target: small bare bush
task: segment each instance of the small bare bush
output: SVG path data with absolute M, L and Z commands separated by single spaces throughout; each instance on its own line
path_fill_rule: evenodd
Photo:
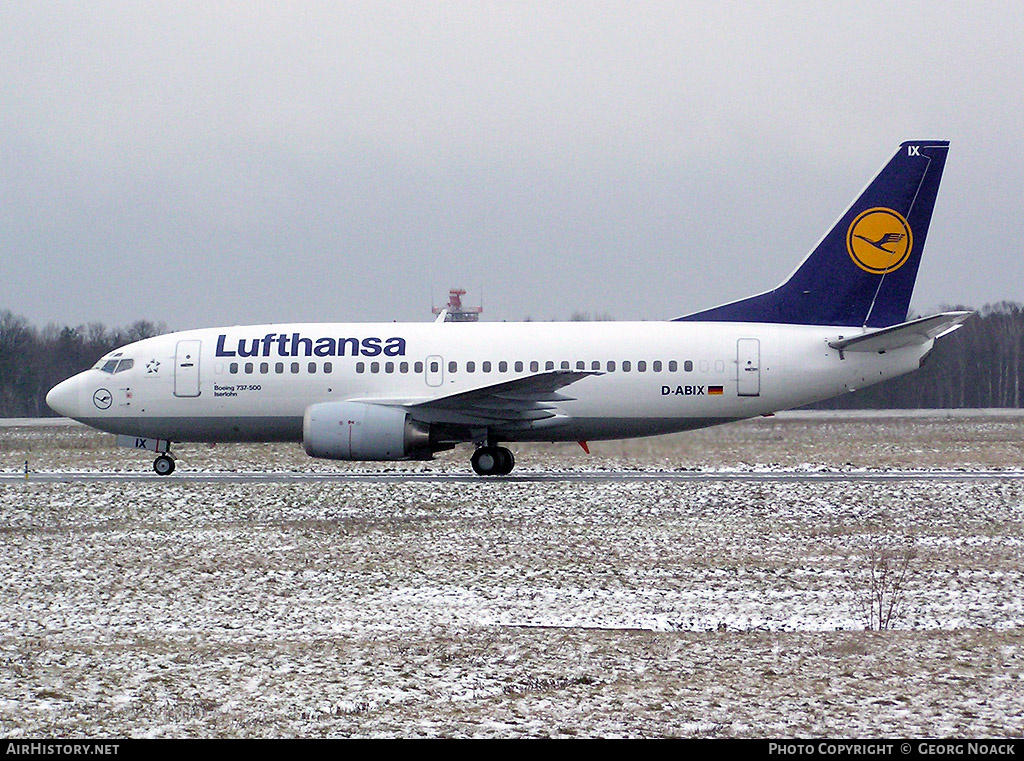
M 907 611 L 907 582 L 918 551 L 911 543 L 903 547 L 895 549 L 877 546 L 873 547 L 868 555 L 869 574 L 867 587 L 864 592 L 865 623 L 867 630 L 888 630 L 894 628 Z

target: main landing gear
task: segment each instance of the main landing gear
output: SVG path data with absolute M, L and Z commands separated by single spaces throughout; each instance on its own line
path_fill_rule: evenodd
M 153 467 L 154 471 L 159 475 L 164 476 L 170 475 L 175 470 L 175 460 L 167 452 L 157 457 L 154 462 Z
M 501 475 L 508 475 L 513 469 L 515 462 L 513 454 L 510 450 L 504 447 L 488 445 L 477 447 L 471 458 L 472 467 L 477 474 L 482 476 Z

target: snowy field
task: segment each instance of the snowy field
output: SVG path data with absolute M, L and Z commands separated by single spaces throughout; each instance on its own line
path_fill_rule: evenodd
M 178 471 L 168 479 L 115 482 L 75 480 L 74 471 L 150 471 L 148 456 L 114 447 L 112 437 L 72 425 L 0 427 L 0 472 L 64 472 L 67 481 L 0 481 L 0 736 L 107 737 L 533 736 L 832 737 L 1020 737 L 1024 732 L 1024 479 L 780 482 L 559 481 L 210 483 L 187 479 L 194 471 L 469 472 L 467 449 L 428 463 L 365 465 L 310 461 L 297 445 L 179 447 Z M 774 470 L 993 469 L 1019 473 L 1024 464 L 1024 419 L 1018 416 L 906 417 L 796 414 L 652 440 L 592 443 L 590 457 L 574 444 L 517 447 L 517 474 L 558 470 L 659 472 L 683 469 Z M 871 594 L 896 602 L 885 630 L 867 631 Z M 885 568 L 907 574 L 887 586 L 877 574 Z

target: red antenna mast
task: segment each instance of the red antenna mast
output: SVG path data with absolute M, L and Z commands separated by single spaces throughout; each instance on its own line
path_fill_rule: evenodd
M 483 306 L 464 306 L 462 302 L 462 297 L 467 293 L 465 289 L 453 288 L 449 290 L 449 300 L 447 305 L 443 307 L 436 307 L 432 308 L 432 314 L 437 315 L 447 310 L 446 321 L 455 322 L 475 322 L 479 320 L 479 316 L 483 310 Z

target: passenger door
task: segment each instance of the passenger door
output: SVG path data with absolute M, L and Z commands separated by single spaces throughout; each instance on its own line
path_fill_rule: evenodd
M 200 393 L 200 358 L 201 340 L 182 340 L 177 342 L 175 360 L 174 387 L 174 395 L 180 397 L 198 397 Z
M 759 396 L 760 390 L 760 358 L 759 339 L 753 338 L 743 338 L 737 340 L 737 395 L 742 396 Z

